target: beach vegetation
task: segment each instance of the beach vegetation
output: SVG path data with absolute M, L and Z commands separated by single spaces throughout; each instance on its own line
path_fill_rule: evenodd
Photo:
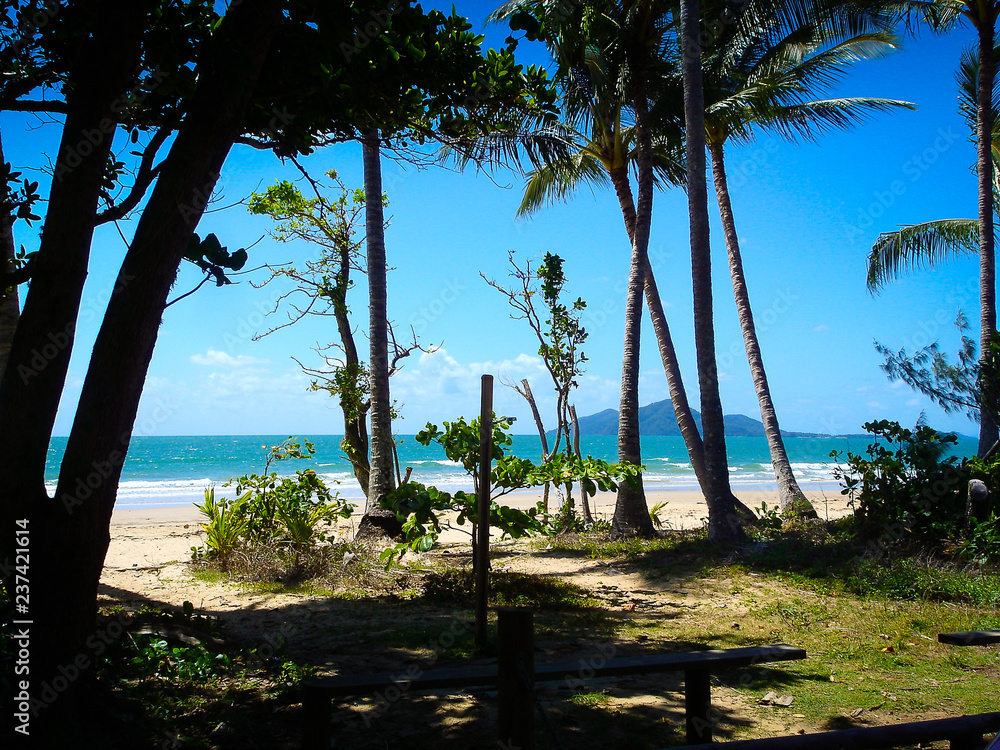
M 460 526 L 471 523 L 474 544 L 480 481 L 488 481 L 490 486 L 490 525 L 502 532 L 502 538 L 518 539 L 535 534 L 556 533 L 572 528 L 562 509 L 556 514 L 548 514 L 541 500 L 535 508 L 526 511 L 500 504 L 497 499 L 518 489 L 543 486 L 548 482 L 562 487 L 575 482 L 586 492 L 609 491 L 624 481 L 634 481 L 641 468 L 630 464 L 612 464 L 592 457 L 580 458 L 574 453 L 554 453 L 539 464 L 512 454 L 509 449 L 513 442 L 508 432 L 512 424 L 507 417 L 494 417 L 492 439 L 493 464 L 488 479 L 479 476 L 480 436 L 479 419 L 443 422 L 443 429 L 430 422 L 415 437 L 423 445 L 440 444 L 448 459 L 462 464 L 473 480 L 474 492 L 457 491 L 453 494 L 412 481 L 404 483 L 389 494 L 384 504 L 401 521 L 405 540 L 386 549 L 382 556 L 387 562 L 400 557 L 407 551 L 426 552 L 433 547 L 441 531 L 444 513 L 458 512 L 454 523 Z
M 958 438 L 953 434 L 943 434 L 919 422 L 912 431 L 889 419 L 865 423 L 864 429 L 875 437 L 863 455 L 846 452 L 846 468 L 839 465 L 834 474 L 843 484 L 842 494 L 849 497 L 854 513 L 855 530 L 861 535 L 886 547 L 902 543 L 939 543 L 964 525 L 966 478 L 959 457 L 946 455 Z M 844 456 L 843 452 L 833 451 L 830 456 L 839 461 Z
M 562 257 L 547 252 L 534 270 L 529 259 L 523 269 L 517 265 L 512 251 L 508 255 L 512 277 L 517 281 L 513 289 L 481 274 L 487 283 L 506 297 L 514 312 L 510 317 L 515 320 L 525 320 L 539 342 L 538 354 L 550 376 L 556 393 L 556 428 L 552 448 L 527 378 L 520 385 L 510 384 L 530 405 L 542 447 L 542 462 L 549 461 L 556 454 L 574 455 L 581 460 L 579 425 L 571 395 L 583 373 L 587 358 L 582 348 L 589 334 L 581 322 L 587 303 L 580 297 L 566 305 L 561 298 L 566 282 Z M 573 527 L 576 513 L 572 482 L 557 487 L 563 498 L 559 511 L 563 526 Z M 586 489 L 581 493 L 581 520 L 584 527 L 594 524 Z M 549 483 L 543 489 L 542 507 L 544 512 L 549 512 Z M 540 296 L 542 300 L 541 309 L 536 308 L 535 301 Z
M 920 422 L 911 430 L 887 419 L 864 424 L 865 430 L 875 436 L 863 455 L 834 451 L 830 455 L 839 462 L 835 474 L 843 486 L 842 494 L 849 497 L 853 508 L 852 531 L 867 543 L 873 552 L 883 553 L 894 548 L 906 548 L 957 556 L 968 561 L 1000 560 L 996 493 L 993 489 L 985 502 L 973 503 L 970 496 L 969 480 L 981 480 L 990 488 L 996 488 L 1000 479 L 1000 461 L 999 457 L 962 459 L 950 452 L 958 437 L 951 433 L 941 433 Z
M 241 546 L 249 526 L 249 520 L 243 510 L 244 499 L 240 498 L 233 500 L 227 498 L 215 499 L 215 487 L 205 489 L 205 499 L 203 503 L 196 506 L 206 519 L 202 526 L 206 533 L 205 545 L 210 555 L 219 561 L 220 565 L 224 568 L 233 552 Z M 194 555 L 201 557 L 199 550 L 194 547 Z
M 202 526 L 206 533 L 207 553 L 195 552 L 195 556 L 216 562 L 224 569 L 228 568 L 236 555 L 252 558 L 263 555 L 265 550 L 273 550 L 290 559 L 292 571 L 299 572 L 320 546 L 328 542 L 333 523 L 339 518 L 348 518 L 353 509 L 311 469 L 296 471 L 293 476 L 279 476 L 276 471 L 269 471 L 273 463 L 294 459 L 309 459 L 315 454 L 315 447 L 308 439 L 301 443 L 291 437 L 268 449 L 263 474 L 247 474 L 223 486 L 235 485 L 236 498 L 215 499 L 215 487 L 205 489 L 205 502 L 196 506 L 206 519 Z

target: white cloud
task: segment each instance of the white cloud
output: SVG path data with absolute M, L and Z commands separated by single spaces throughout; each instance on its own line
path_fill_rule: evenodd
M 532 432 L 533 420 L 526 401 L 504 383 L 520 384 L 523 379 L 528 379 L 544 422 L 550 427 L 555 399 L 549 375 L 540 357 L 523 353 L 511 359 L 492 361 L 461 363 L 443 348 L 429 354 L 423 353 L 415 361 L 407 360 L 402 370 L 392 377 L 391 396 L 397 401 L 406 420 L 402 432 L 419 429 L 426 421 L 438 422 L 463 416 L 469 419 L 479 415 L 482 374 L 494 375 L 494 408 L 495 412 L 518 417 L 516 432 Z M 595 376 L 584 375 L 574 398 L 581 416 L 606 407 L 608 402 L 616 404 L 619 385 Z
M 226 352 L 212 349 L 208 349 L 205 354 L 199 354 L 193 355 L 188 359 L 195 364 L 209 366 L 236 367 L 243 367 L 248 365 L 261 364 L 268 364 L 269 360 L 257 358 L 245 355 L 232 356 Z
M 815 332 L 823 332 L 831 330 L 828 326 L 824 325 L 818 325 L 813 328 L 814 333 Z

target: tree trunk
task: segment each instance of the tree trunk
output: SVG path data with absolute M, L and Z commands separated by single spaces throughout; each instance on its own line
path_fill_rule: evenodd
M 362 401 L 356 387 L 362 374 L 361 366 L 353 331 L 349 318 L 346 297 L 350 284 L 351 260 L 351 247 L 345 246 L 339 250 L 340 270 L 335 284 L 334 313 L 344 354 L 344 365 L 354 390 L 349 394 L 341 390 L 340 404 L 344 420 L 344 436 L 342 447 L 352 465 L 353 471 L 366 497 L 368 496 L 370 479 L 369 442 L 367 427 L 367 401 Z
M 636 117 L 639 180 L 638 187 L 638 199 L 626 304 L 626 318 L 618 435 L 618 462 L 641 465 L 641 449 L 639 429 L 639 405 L 638 386 L 641 320 L 645 270 L 648 264 L 647 255 L 652 209 L 653 187 L 652 151 L 648 119 L 646 92 L 639 76 L 633 86 L 633 101 Z M 634 483 L 626 481 L 619 484 L 612 526 L 618 533 L 648 537 L 654 536 L 654 529 L 646 502 L 641 475 L 636 475 Z
M 1 380 L 9 355 L 12 341 L 19 316 L 19 299 L 17 286 L 13 285 L 9 290 L 4 290 L 0 282 L 0 378 Z M 0 215 L 0 272 L 11 271 L 16 249 L 13 233 L 13 218 L 9 210 L 1 210 Z M 0 165 L 5 163 L 2 140 L 0 136 Z
M 648 255 L 644 276 L 644 290 L 655 333 L 675 416 L 697 479 L 704 490 L 704 457 L 702 439 L 687 398 L 676 353 Z M 622 166 L 610 169 L 610 176 L 617 195 L 630 241 L 634 238 L 636 213 L 627 168 Z
M 377 127 L 363 137 L 364 178 L 366 199 L 366 236 L 369 295 L 369 318 L 371 397 L 371 450 L 369 488 L 365 513 L 358 531 L 359 537 L 376 536 L 399 537 L 403 527 L 392 511 L 380 507 L 380 503 L 395 486 L 394 478 L 389 374 L 386 260 L 379 139 Z
M 644 279 L 645 295 L 667 382 L 674 413 L 697 480 L 704 496 L 708 497 L 709 480 L 705 466 L 703 440 L 688 400 L 672 338 L 648 256 Z M 617 167 L 610 170 L 610 175 L 618 197 L 629 239 L 633 240 L 636 212 L 626 167 Z M 754 512 L 732 494 L 731 501 L 745 522 L 752 523 L 757 520 Z
M 149 3 L 118 1 L 101 10 L 117 23 L 100 25 L 82 46 L 70 71 L 70 79 L 79 83 L 66 93 L 66 112 L 38 254 L 33 263 L 33 275 L 0 381 L 0 450 L 5 468 L 0 484 L 0 561 L 12 563 L 15 522 L 25 520 L 29 529 L 32 594 L 28 613 L 32 621 L 30 695 L 39 698 L 45 684 L 53 681 L 60 665 L 69 665 L 84 648 L 87 633 L 93 630 L 97 583 L 89 584 L 95 556 L 103 557 L 100 539 L 96 539 L 48 495 L 44 485 L 47 450 L 70 359 L 102 181 L 113 138 L 100 123 L 118 123 L 112 103 L 128 89 L 137 65 L 144 17 Z M 79 704 L 90 672 L 85 670 L 78 680 L 68 681 L 61 692 L 52 695 L 31 723 L 31 737 L 37 746 L 62 746 L 81 737 L 80 726 L 87 713 Z M 14 570 L 3 565 L 5 590 L 14 592 Z M 75 565 L 70 552 L 80 552 L 87 564 L 86 569 Z
M 542 461 L 548 460 L 549 454 L 548 441 L 545 432 L 542 420 L 530 387 L 530 383 L 527 379 L 523 379 L 522 382 L 523 391 L 518 391 L 528 403 L 531 409 L 534 421 L 540 438 L 540 442 L 542 450 Z
M 735 511 L 729 481 L 722 405 L 719 394 L 714 332 L 709 224 L 706 177 L 704 103 L 702 81 L 698 0 L 681 0 L 681 40 L 686 137 L 688 200 L 694 305 L 694 322 L 701 406 L 706 475 L 709 481 L 706 496 L 709 513 L 709 538 L 722 543 L 734 543 L 745 538 L 741 522 Z
M 767 379 L 753 317 L 726 176 L 723 143 L 713 142 L 709 144 L 716 192 L 727 248 L 735 300 L 754 386 L 758 399 L 764 428 L 778 487 L 780 508 L 784 514 L 807 518 L 817 518 L 816 511 L 800 489 L 793 474 L 781 434 Z
M 977 160 L 980 237 L 980 280 L 981 326 L 980 349 L 981 363 L 985 363 L 997 322 L 995 291 L 995 269 L 993 203 L 992 125 L 994 114 L 992 110 L 994 71 L 994 26 L 996 13 L 989 3 L 988 18 L 981 18 L 978 26 L 979 44 L 979 96 L 977 118 Z M 998 439 L 997 416 L 987 409 L 981 409 L 978 455 L 983 456 Z
M 575 405 L 570 405 L 569 411 L 572 422 L 573 438 L 573 450 L 577 458 L 582 459 L 580 444 L 580 433 L 579 422 L 576 410 Z M 587 490 L 581 480 L 581 505 L 583 521 L 585 526 L 589 527 L 593 525 L 594 521 L 590 506 L 588 494 Z
M 523 390 L 515 388 L 518 392 L 528 403 L 531 409 L 536 428 L 539 434 L 542 451 L 541 461 L 544 462 L 548 460 L 550 455 L 547 437 L 539 411 L 531 390 L 529 381 L 523 378 L 522 382 Z M 542 507 L 544 512 L 548 514 L 549 506 L 549 500 L 550 484 L 546 482 L 543 489 Z
M 65 734 L 74 728 L 54 719 L 74 712 L 77 696 L 71 693 L 84 681 L 64 677 L 67 666 L 84 673 L 93 663 L 100 634 L 94 634 L 97 587 L 109 541 L 110 518 L 138 404 L 169 289 L 228 152 L 240 129 L 254 84 L 264 62 L 271 34 L 281 20 L 278 2 L 247 0 L 229 12 L 199 71 L 198 88 L 130 244 L 95 345 L 60 472 L 54 502 L 44 492 L 44 455 L 38 467 L 32 462 L 17 473 L 20 486 L 33 487 L 32 538 L 32 679 L 37 691 L 47 684 L 58 694 L 32 726 L 41 733 Z M 60 289 L 78 305 L 78 289 L 86 273 L 86 251 L 97 205 L 96 191 L 85 212 L 79 202 L 84 194 L 62 206 L 51 200 L 45 227 L 78 237 L 73 274 L 66 275 L 39 260 L 29 298 L 39 289 L 55 296 Z M 108 79 L 108 64 L 100 59 L 105 47 L 113 61 L 123 54 L 113 39 L 138 40 L 138 33 L 145 6 L 125 2 L 108 33 L 91 56 L 96 66 L 80 92 Z M 2 413 L 4 442 L 8 441 L 7 422 L 17 424 L 37 405 L 7 405 Z M 43 402 L 58 402 L 63 380 L 47 376 Z M 67 126 L 63 144 L 79 145 L 78 131 Z M 120 81 L 115 96 L 128 89 L 127 79 Z M 71 183 L 80 167 L 67 174 L 62 184 Z M 98 188 L 104 164 L 94 170 Z M 109 106 L 109 99 L 87 104 Z M 20 339 L 28 307 L 17 334 Z M 51 193 L 57 195 L 58 177 Z

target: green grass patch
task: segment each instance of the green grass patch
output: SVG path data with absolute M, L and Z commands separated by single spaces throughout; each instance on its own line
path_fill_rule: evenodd
M 922 600 L 956 602 L 985 606 L 1000 606 L 1000 575 L 968 567 L 959 568 L 930 559 L 904 558 L 895 560 L 877 559 L 866 559 L 858 562 L 845 583 L 851 590 L 864 597 L 879 596 L 903 600 Z
M 701 530 L 687 532 L 670 532 L 651 539 L 644 539 L 636 537 L 623 537 L 615 538 L 606 533 L 588 534 L 567 534 L 556 537 L 548 541 L 546 546 L 556 551 L 580 553 L 588 559 L 601 559 L 632 558 L 666 552 L 682 553 L 694 540 L 704 545 L 705 532 Z
M 601 691 L 597 692 L 579 693 L 571 696 L 570 701 L 576 705 L 585 706 L 599 706 L 611 704 L 612 700 L 611 697 L 607 695 L 607 691 Z

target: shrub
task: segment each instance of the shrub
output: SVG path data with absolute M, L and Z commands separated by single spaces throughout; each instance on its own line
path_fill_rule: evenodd
M 954 456 L 944 456 L 957 441 L 955 434 L 943 434 L 919 422 L 912 432 L 895 422 L 883 420 L 864 424 L 864 429 L 875 436 L 875 441 L 867 447 L 867 457 L 847 452 L 847 468 L 838 467 L 834 474 L 845 485 L 842 494 L 848 495 L 853 506 L 857 530 L 863 537 L 871 540 L 878 539 L 882 546 L 909 539 L 938 544 L 955 533 L 963 524 L 968 471 Z M 839 461 L 844 454 L 834 450 L 830 455 Z
M 206 543 L 210 555 L 218 559 L 221 565 L 225 568 L 232 553 L 242 544 L 242 540 L 248 529 L 248 521 L 244 512 L 244 498 L 216 500 L 214 488 L 207 488 L 205 492 L 205 503 L 194 506 L 205 515 L 207 522 L 201 525 L 207 534 Z
M 314 470 L 299 470 L 292 476 L 281 477 L 275 472 L 268 471 L 273 462 L 291 459 L 309 459 L 316 451 L 308 440 L 304 448 L 290 437 L 279 445 L 270 448 L 263 473 L 245 475 L 226 485 L 236 484 L 236 499 L 216 500 L 214 488 L 206 489 L 204 503 L 196 506 L 205 516 L 207 557 L 218 561 L 223 569 L 229 568 L 235 555 L 251 558 L 264 551 L 290 558 L 293 568 L 299 568 L 304 553 L 318 548 L 328 540 L 328 529 L 338 517 L 349 517 L 353 508 L 330 490 Z M 194 549 L 195 557 L 201 557 L 201 550 Z

